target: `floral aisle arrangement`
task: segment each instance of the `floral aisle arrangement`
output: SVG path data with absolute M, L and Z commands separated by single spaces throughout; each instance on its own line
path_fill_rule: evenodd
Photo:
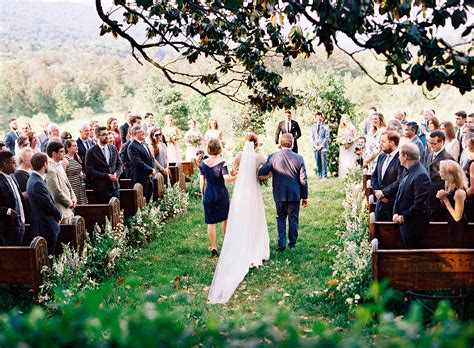
M 119 263 L 127 263 L 136 253 L 140 246 L 149 242 L 158 237 L 162 228 L 166 221 L 179 215 L 186 211 L 188 206 L 188 195 L 180 190 L 176 185 L 166 190 L 162 201 L 149 203 L 125 224 L 122 211 L 120 221 L 114 229 L 107 220 L 103 231 L 97 224 L 92 238 L 86 237 L 83 249 L 78 251 L 64 244 L 62 254 L 54 258 L 52 268 L 45 267 L 42 271 L 43 281 L 40 293 L 40 301 L 44 303 L 49 307 L 54 308 L 81 298 L 85 291 L 97 288 L 98 284 L 117 271 Z
M 346 196 L 344 202 L 344 215 L 345 229 L 341 232 L 339 237 L 340 243 L 333 248 L 335 255 L 335 261 L 332 267 L 333 271 L 333 278 L 330 282 L 331 289 L 327 289 L 332 293 L 340 300 L 342 299 L 351 307 L 359 303 L 369 287 L 371 276 L 371 247 L 369 239 L 369 215 L 364 194 L 362 190 L 362 172 L 358 167 L 349 173 L 345 180 L 346 192 Z

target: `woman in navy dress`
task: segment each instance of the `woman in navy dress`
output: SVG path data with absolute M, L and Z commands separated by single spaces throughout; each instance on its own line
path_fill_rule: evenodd
M 212 257 L 218 256 L 216 238 L 216 224 L 223 221 L 223 231 L 225 235 L 227 224 L 227 219 L 229 211 L 229 195 L 225 184 L 235 182 L 235 177 L 229 174 L 225 161 L 221 158 L 222 147 L 221 142 L 217 139 L 210 139 L 207 148 L 209 158 L 203 161 L 199 168 L 200 172 L 200 187 L 203 198 L 205 221 L 209 228 L 207 228 L 211 246 L 210 247 Z

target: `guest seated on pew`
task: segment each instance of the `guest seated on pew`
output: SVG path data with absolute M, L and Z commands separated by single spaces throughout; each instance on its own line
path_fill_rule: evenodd
M 98 204 L 107 204 L 112 197 L 120 198 L 119 189 L 119 178 L 122 172 L 122 164 L 116 146 L 108 144 L 108 134 L 106 127 L 100 126 L 95 130 L 98 143 L 91 148 L 87 153 L 85 166 L 87 175 L 91 178 L 91 184 Z
M 20 191 L 17 181 L 12 175 L 16 168 L 16 160 L 13 153 L 9 151 L 4 151 L 0 153 L 0 245 L 5 245 L 9 246 L 22 245 L 25 228 L 25 211 L 26 203 Z
M 437 191 L 444 189 L 445 185 L 444 181 L 441 178 L 439 173 L 440 167 L 440 161 L 445 160 L 453 160 L 453 157 L 444 149 L 445 140 L 445 136 L 443 132 L 439 130 L 435 130 L 428 134 L 427 135 L 427 145 L 430 151 L 428 151 L 425 165 L 431 181 L 431 185 L 429 201 L 430 209 L 430 221 L 446 221 L 445 208 L 437 197 Z
M 436 195 L 445 208 L 445 218 L 448 222 L 449 246 L 452 247 L 462 247 L 465 228 L 468 222 L 465 212 L 466 188 L 466 178 L 459 164 L 453 160 L 442 160 L 440 163 L 439 173 L 445 184 L 444 189 L 439 190 Z
M 27 184 L 27 190 L 31 214 L 30 219 L 31 223 L 30 230 L 31 237 L 40 236 L 46 239 L 48 247 L 48 254 L 53 256 L 60 229 L 59 225 L 63 217 L 60 211 L 56 206 L 44 180 L 48 169 L 48 158 L 45 154 L 40 152 L 33 155 L 31 162 L 33 171 Z
M 404 167 L 400 166 L 398 145 L 400 140 L 399 134 L 393 131 L 389 131 L 382 134 L 380 145 L 382 152 L 378 158 L 376 166 L 371 178 L 372 187 L 376 199 L 377 199 L 375 211 L 376 221 L 392 221 L 393 213 L 393 208 L 400 181 L 404 172 Z
M 401 145 L 399 157 L 401 165 L 407 169 L 407 173 L 401 181 L 397 193 L 394 205 L 394 209 L 393 222 L 399 224 L 402 240 L 405 248 L 418 248 L 422 237 L 422 233 L 429 230 L 429 206 L 428 201 L 430 189 L 430 181 L 429 176 L 425 168 L 420 162 L 420 152 L 418 146 L 412 143 Z

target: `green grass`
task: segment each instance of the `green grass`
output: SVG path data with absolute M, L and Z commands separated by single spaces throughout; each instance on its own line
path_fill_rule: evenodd
M 207 294 L 217 261 L 210 258 L 206 226 L 204 223 L 201 202 L 193 200 L 187 213 L 175 220 L 168 223 L 159 239 L 143 248 L 137 258 L 104 285 L 114 288 L 104 298 L 106 306 L 120 306 L 127 311 L 133 312 L 135 308 L 143 303 L 144 294 L 151 293 L 158 298 L 158 301 L 175 313 L 183 322 L 199 324 L 209 317 L 226 318 L 232 317 L 243 324 L 249 321 L 262 318 L 270 308 L 284 306 L 301 318 L 302 322 L 310 324 L 316 319 L 323 319 L 334 326 L 347 324 L 347 314 L 344 307 L 336 304 L 319 295 L 327 286 L 327 282 L 331 276 L 332 255 L 328 254 L 328 247 L 336 241 L 336 230 L 342 227 L 342 201 L 344 194 L 341 180 L 331 179 L 318 181 L 313 176 L 310 180 L 310 206 L 301 210 L 298 249 L 276 254 L 276 241 L 277 237 L 274 205 L 271 194 L 271 188 L 264 188 L 264 196 L 271 243 L 271 258 L 262 267 L 250 271 L 227 305 L 206 305 Z M 222 246 L 223 234 L 218 228 L 218 244 Z

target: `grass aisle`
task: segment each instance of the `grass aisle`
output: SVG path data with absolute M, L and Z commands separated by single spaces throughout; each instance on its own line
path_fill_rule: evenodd
M 318 293 L 325 289 L 331 274 L 332 255 L 328 254 L 328 247 L 336 241 L 336 230 L 342 228 L 342 201 L 344 196 L 342 181 L 337 179 L 328 179 L 319 181 L 313 176 L 309 182 L 310 188 L 309 207 L 300 211 L 300 229 L 297 249 L 280 253 L 275 252 L 277 238 L 275 212 L 270 188 L 264 188 L 264 195 L 271 247 L 270 260 L 262 267 L 250 271 L 227 305 L 206 305 L 207 293 L 217 261 L 210 258 L 207 233 L 203 218 L 201 202 L 192 201 L 188 212 L 181 217 L 168 223 L 157 241 L 145 246 L 137 257 L 104 286 L 113 288 L 105 294 L 105 306 L 120 306 L 126 311 L 133 312 L 136 307 L 142 305 L 144 297 L 152 293 L 164 307 L 173 312 L 186 324 L 200 324 L 211 316 L 220 319 L 232 318 L 243 324 L 253 320 L 262 318 L 269 311 L 283 306 L 300 318 L 302 324 L 310 326 L 315 319 L 321 319 L 331 326 L 344 325 L 346 317 L 334 303 L 322 300 Z M 218 246 L 222 245 L 223 235 L 218 229 Z

